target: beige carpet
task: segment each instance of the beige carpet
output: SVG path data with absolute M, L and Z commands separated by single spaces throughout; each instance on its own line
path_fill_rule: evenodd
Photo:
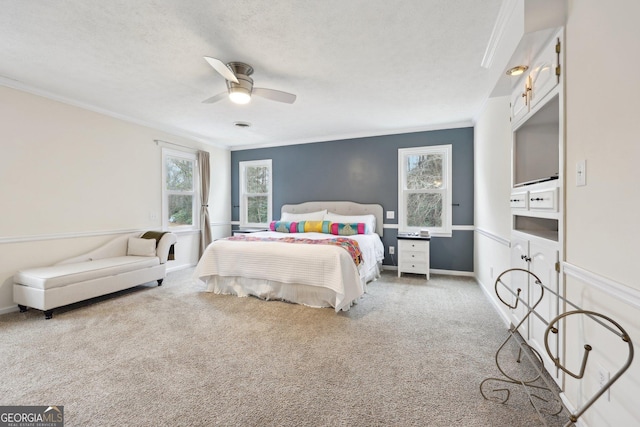
M 64 405 L 66 426 L 533 426 L 542 424 L 521 391 L 515 390 L 506 405 L 484 400 L 478 387 L 484 378 L 499 375 L 494 361 L 495 351 L 507 334 L 504 325 L 473 279 L 434 275 L 428 283 L 417 277 L 397 279 L 391 271 L 369 286 L 369 293 L 349 311 L 337 314 L 331 309 L 316 309 L 280 302 L 209 294 L 191 280 L 192 269 L 170 273 L 161 288 L 149 284 L 113 296 L 57 310 L 49 321 L 37 310 L 0 316 L 0 363 L 0 405 Z M 547 418 L 548 425 L 562 425 L 567 418 Z

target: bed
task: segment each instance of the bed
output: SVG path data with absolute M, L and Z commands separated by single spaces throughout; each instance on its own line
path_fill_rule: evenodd
M 215 241 L 208 246 L 199 261 L 194 273 L 194 279 L 205 284 L 207 292 L 243 296 L 254 296 L 267 300 L 281 300 L 313 307 L 332 307 L 337 311 L 346 311 L 366 293 L 367 284 L 379 277 L 384 255 L 384 247 L 381 240 L 383 232 L 383 207 L 376 204 L 361 204 L 353 202 L 306 202 L 301 204 L 283 205 L 280 220 L 272 222 L 270 230 L 235 236 Z M 322 230 L 317 227 L 322 223 Z

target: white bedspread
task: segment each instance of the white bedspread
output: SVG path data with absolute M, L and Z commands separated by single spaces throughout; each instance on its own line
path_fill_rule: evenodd
M 347 236 L 358 241 L 362 254 L 363 262 L 357 267 L 346 249 L 332 245 L 309 245 L 268 241 L 237 241 L 221 239 L 214 242 L 206 249 L 196 268 L 194 278 L 208 283 L 207 291 L 214 292 L 214 281 L 207 280 L 214 276 L 229 277 L 241 277 L 249 279 L 258 279 L 288 284 L 300 284 L 325 288 L 335 292 L 335 311 L 347 308 L 364 293 L 367 280 L 373 280 L 378 271 L 377 266 L 384 256 L 384 249 L 378 234 Z M 292 237 L 312 239 L 327 239 L 346 236 L 335 236 L 319 233 L 300 233 L 294 234 L 271 232 L 252 233 L 252 237 Z

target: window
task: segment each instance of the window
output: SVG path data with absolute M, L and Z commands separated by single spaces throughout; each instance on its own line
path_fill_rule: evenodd
M 198 215 L 199 211 L 198 205 L 199 197 L 197 185 L 197 161 L 196 154 L 167 149 L 163 149 L 163 230 L 195 229 L 199 227 Z
M 272 219 L 272 168 L 271 159 L 265 160 L 239 162 L 240 206 L 240 225 L 245 226 L 254 227 L 267 226 Z
M 428 229 L 432 235 L 451 237 L 451 209 L 452 191 L 451 187 L 452 159 L 452 145 L 441 145 L 440 146 L 422 147 L 398 150 L 399 192 L 399 230 L 405 232 L 416 232 L 422 229 Z

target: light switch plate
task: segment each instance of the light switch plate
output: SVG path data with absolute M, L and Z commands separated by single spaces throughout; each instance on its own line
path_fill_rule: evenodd
M 586 186 L 586 160 L 581 160 L 577 162 L 576 167 L 576 186 Z
M 395 211 L 386 211 L 386 219 L 394 219 L 395 217 Z

